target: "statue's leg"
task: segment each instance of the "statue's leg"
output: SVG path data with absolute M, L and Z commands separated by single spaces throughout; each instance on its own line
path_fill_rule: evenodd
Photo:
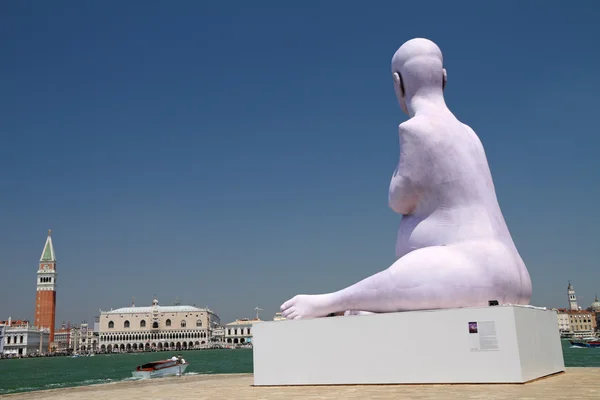
M 345 311 L 344 316 L 364 315 L 366 315 L 375 314 L 372 312 L 365 311 L 351 310 L 347 310 L 349 311 Z
M 434 246 L 415 250 L 398 259 L 392 266 L 349 287 L 333 293 L 317 295 L 298 295 L 284 303 L 281 307 L 283 316 L 289 319 L 309 318 L 326 316 L 330 313 L 348 310 L 358 310 L 379 313 L 400 311 L 473 306 L 487 306 L 489 300 L 507 301 L 506 295 L 510 285 L 515 283 L 510 271 L 510 261 L 505 250 L 500 248 L 497 243 L 485 241 L 465 246 Z

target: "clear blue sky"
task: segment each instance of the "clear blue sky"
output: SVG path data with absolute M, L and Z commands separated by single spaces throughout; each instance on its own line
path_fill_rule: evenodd
M 52 229 L 59 270 L 57 322 L 91 320 L 100 310 L 128 306 L 135 295 L 137 306 L 150 304 L 155 293 L 162 305 L 175 302 L 211 307 L 226 321 L 253 316 L 255 305 L 264 309 L 260 317 L 271 318 L 282 302 L 298 293 L 317 293 L 339 289 L 391 265 L 399 217 L 387 207 L 388 183 L 399 156 L 397 125 L 405 120 L 394 97 L 390 68 L 391 55 L 407 39 L 424 36 L 437 42 L 443 51 L 449 79 L 446 94 L 451 111 L 472 126 L 484 142 L 504 216 L 533 279 L 535 305 L 567 306 L 566 283 L 571 279 L 585 307 L 600 288 L 599 250 L 600 132 L 598 126 L 600 82 L 600 1 L 407 2 L 344 2 L 53 1 L 4 1 L 0 6 L 0 269 L 0 318 L 34 318 L 36 270 L 48 229 Z

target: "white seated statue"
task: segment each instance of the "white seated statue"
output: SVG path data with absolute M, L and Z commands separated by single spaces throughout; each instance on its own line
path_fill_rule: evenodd
M 500 209 L 484 149 L 479 138 L 471 128 L 457 119 L 447 107 L 443 95 L 447 79 L 440 48 L 430 40 L 418 38 L 406 41 L 392 57 L 392 73 L 395 91 L 401 108 L 410 118 L 399 126 L 400 158 L 389 187 L 389 207 L 401 216 L 396 246 L 396 261 L 388 268 L 341 290 L 325 294 L 295 296 L 281 305 L 282 315 L 288 319 L 302 319 L 326 316 L 333 313 L 360 314 L 432 309 L 487 306 L 494 300 L 501 304 L 529 304 L 532 291 L 529 273 L 514 244 Z

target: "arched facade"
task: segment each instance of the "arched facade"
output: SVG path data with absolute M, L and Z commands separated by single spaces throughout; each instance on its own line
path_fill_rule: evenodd
M 209 346 L 213 329 L 218 328 L 220 324 L 218 316 L 208 309 L 189 306 L 159 306 L 155 298 L 151 307 L 129 307 L 108 311 L 102 311 L 100 316 L 99 347 L 100 352 L 166 351 L 202 348 Z
M 262 322 L 261 320 L 257 319 L 239 319 L 235 321 L 227 324 L 226 323 L 224 330 L 224 341 L 227 346 L 244 345 L 252 343 L 252 328 L 254 324 Z

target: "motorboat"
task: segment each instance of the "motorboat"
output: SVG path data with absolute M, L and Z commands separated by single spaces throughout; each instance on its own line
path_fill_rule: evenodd
M 570 344 L 574 347 L 587 348 L 595 348 L 600 347 L 600 340 L 570 340 Z
M 136 370 L 131 372 L 134 378 L 140 378 L 144 379 L 168 376 L 181 376 L 185 371 L 189 365 L 189 363 L 182 359 L 170 359 L 166 360 L 161 360 L 152 362 L 137 366 Z

